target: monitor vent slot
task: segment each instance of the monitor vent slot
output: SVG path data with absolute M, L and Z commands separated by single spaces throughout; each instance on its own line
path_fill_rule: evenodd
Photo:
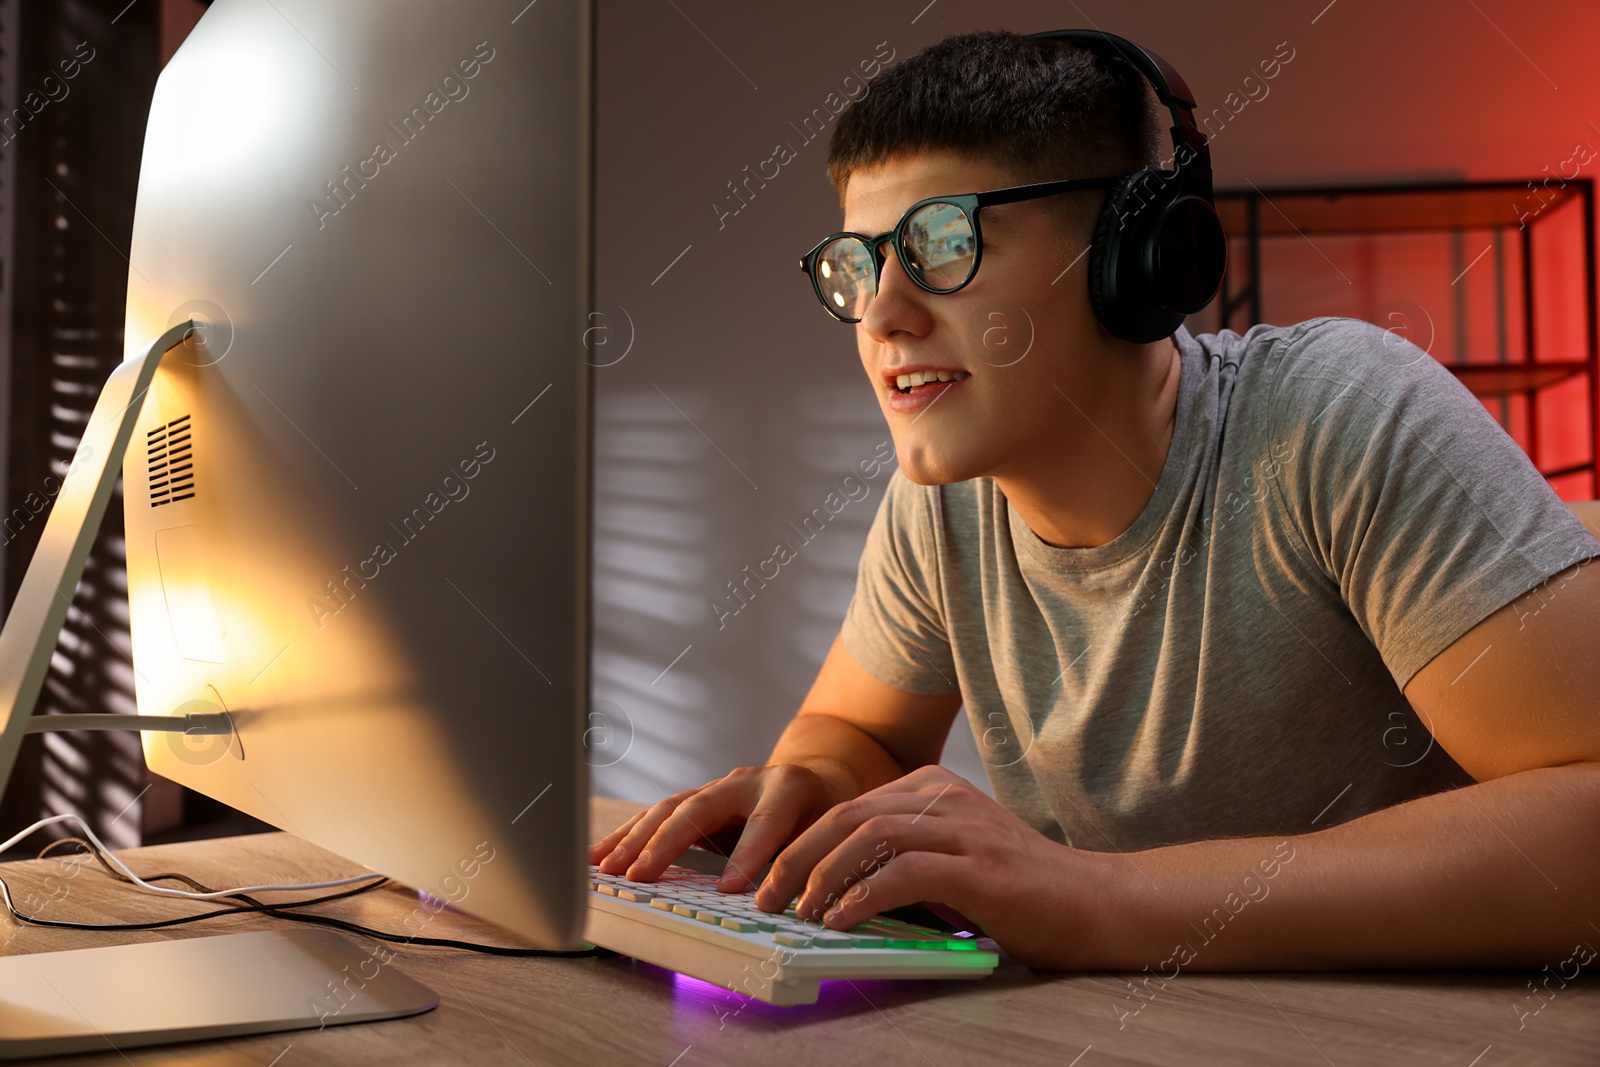
M 191 424 L 189 415 L 184 415 L 148 432 L 146 445 L 150 503 L 153 508 L 195 496 Z

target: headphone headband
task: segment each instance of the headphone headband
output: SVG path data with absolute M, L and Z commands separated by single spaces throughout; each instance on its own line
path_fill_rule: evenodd
M 1185 192 L 1212 200 L 1212 179 L 1208 143 L 1194 122 L 1193 113 L 1196 106 L 1192 94 L 1180 74 L 1160 56 L 1125 38 L 1099 30 L 1067 29 L 1040 32 L 1026 35 L 1028 39 L 1059 40 L 1118 55 L 1140 71 L 1155 90 L 1160 102 L 1168 108 L 1173 120 L 1170 132 L 1174 147 L 1174 172 L 1180 175 Z M 1189 159 L 1182 159 L 1186 151 Z
M 1123 58 L 1143 75 L 1172 115 L 1173 169 L 1141 167 L 1117 180 L 1109 189 L 1098 215 L 1089 251 L 1088 288 L 1091 304 L 1100 323 L 1115 336 L 1136 343 L 1149 343 L 1171 335 L 1187 315 L 1202 309 L 1216 296 L 1226 270 L 1227 240 L 1214 206 L 1209 146 L 1194 121 L 1195 102 L 1185 82 L 1162 57 L 1124 38 L 1100 30 L 1051 30 L 1028 35 L 1029 39 L 1061 41 Z

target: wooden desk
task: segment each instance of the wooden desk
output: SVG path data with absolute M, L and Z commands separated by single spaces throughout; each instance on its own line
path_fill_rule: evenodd
M 975 982 L 871 981 L 826 984 L 817 1005 L 777 1009 L 631 959 L 508 959 L 437 948 L 399 948 L 397 964 L 441 995 L 438 1009 L 409 1019 L 56 1060 L 70 1062 L 300 1067 L 314 1063 L 673 1065 L 788 1063 L 846 1065 L 1017 1063 L 1088 1067 L 1100 1064 L 1441 1064 L 1463 1067 L 1598 1062 L 1600 1052 L 1600 959 L 1585 968 L 1519 1025 L 1518 1006 L 1531 1010 L 1530 971 L 1218 975 L 1181 973 L 1119 1025 L 1119 1013 L 1139 1008 L 1123 975 L 1034 973 L 1005 959 L 993 976 Z M 177 869 L 210 884 L 330 879 L 360 870 L 286 833 L 134 849 L 123 856 L 141 875 Z M 132 921 L 181 914 L 188 905 L 135 895 L 87 865 L 42 915 L 82 921 Z M 156 939 L 162 932 L 109 934 L 14 926 L 0 926 L 6 952 L 29 952 Z M 388 887 L 324 909 L 363 924 L 394 930 L 417 903 L 414 892 Z M 15 897 L 46 890 L 44 878 L 63 874 L 53 859 L 0 865 Z M 448 911 L 429 923 L 429 935 L 496 941 L 494 927 Z M 598 798 L 591 806 L 592 840 L 624 821 L 638 805 Z M 173 929 L 165 937 L 272 927 L 274 921 L 249 915 Z

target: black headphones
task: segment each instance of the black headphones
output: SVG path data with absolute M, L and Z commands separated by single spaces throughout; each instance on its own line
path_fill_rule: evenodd
M 1173 117 L 1172 136 L 1174 148 L 1172 170 L 1143 169 L 1121 178 L 1107 193 L 1095 227 L 1089 257 L 1089 291 L 1093 308 L 1100 322 L 1116 337 L 1143 344 L 1173 335 L 1185 316 L 1206 307 L 1219 290 L 1226 264 L 1227 242 L 1213 202 L 1212 175 L 1207 142 L 1194 123 L 1192 95 L 1178 72 L 1157 55 L 1121 37 L 1099 30 L 1053 30 L 1027 35 L 1030 39 L 1060 40 L 1120 56 L 1146 76 Z

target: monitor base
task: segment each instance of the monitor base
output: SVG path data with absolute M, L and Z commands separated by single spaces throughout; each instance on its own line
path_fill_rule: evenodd
M 90 1052 L 390 1019 L 427 1012 L 438 1005 L 437 994 L 396 970 L 386 947 L 369 950 L 333 932 L 314 930 L 272 930 L 0 957 L 0 1060 Z

